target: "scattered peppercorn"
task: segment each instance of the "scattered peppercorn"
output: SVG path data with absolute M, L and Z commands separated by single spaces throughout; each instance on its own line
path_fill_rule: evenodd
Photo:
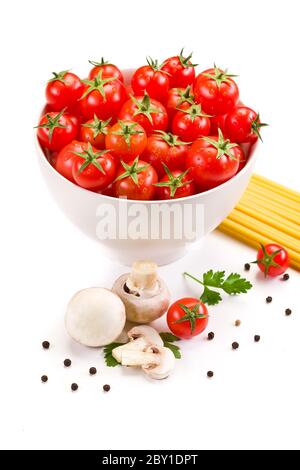
M 291 315 L 292 311 L 291 309 L 287 308 L 285 311 L 286 316 L 287 316 Z
M 91 367 L 89 370 L 90 375 L 95 375 L 97 373 L 97 369 L 95 367 Z
M 273 297 L 269 296 L 266 298 L 266 302 L 269 303 L 271 303 L 273 299 L 271 298 Z
M 44 349 L 49 349 L 50 345 L 51 344 L 47 341 L 43 341 L 42 346 Z
M 41 378 L 41 380 L 44 384 L 45 383 L 48 381 L 48 377 L 45 375 L 44 374 Z
M 251 270 L 250 269 L 250 265 L 251 264 L 247 263 L 244 265 L 244 269 L 247 271 Z
M 104 385 L 103 386 L 103 390 L 106 392 L 110 391 L 110 385 L 106 384 Z
M 232 348 L 235 350 L 239 348 L 239 343 L 235 342 L 232 343 Z
M 78 384 L 74 383 L 71 384 L 71 389 L 72 391 L 76 391 L 78 388 Z
M 70 367 L 72 362 L 71 361 L 70 359 L 65 359 L 64 362 L 64 366 L 66 367 Z
M 235 326 L 238 327 L 241 325 L 241 321 L 240 320 L 236 320 L 235 322 Z
M 207 373 L 207 377 L 212 378 L 214 375 L 213 371 L 208 371 Z
M 259 335 L 255 335 L 254 337 L 254 341 L 257 342 L 259 342 L 261 338 L 260 337 Z
M 209 340 L 213 340 L 215 335 L 213 332 L 209 332 L 207 338 Z
M 289 280 L 289 276 L 290 277 L 288 273 L 286 273 L 284 274 L 282 279 L 285 281 Z

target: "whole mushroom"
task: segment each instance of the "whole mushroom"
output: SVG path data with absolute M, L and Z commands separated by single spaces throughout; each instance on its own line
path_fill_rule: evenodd
M 94 347 L 98 347 L 107 345 L 116 340 L 123 330 L 126 321 L 125 306 L 119 297 L 114 293 L 107 289 L 99 287 L 94 287 L 78 291 L 71 299 L 67 307 L 65 318 L 65 323 L 66 329 L 71 337 L 78 342 L 84 345 Z
M 112 287 L 112 291 L 116 293 L 122 300 L 125 305 L 127 319 L 136 323 L 148 323 L 153 321 L 162 316 L 166 311 L 170 302 L 170 294 L 166 285 L 162 279 L 157 276 L 157 265 L 150 261 L 136 261 L 133 264 L 131 273 L 124 274 L 117 279 Z

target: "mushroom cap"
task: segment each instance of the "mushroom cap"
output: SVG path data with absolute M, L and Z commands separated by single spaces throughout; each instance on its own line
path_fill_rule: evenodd
M 146 342 L 148 346 L 152 345 L 163 346 L 163 341 L 160 336 L 158 332 L 152 327 L 148 325 L 141 325 L 131 328 L 128 332 L 128 337 L 132 340 L 137 340 L 137 338 L 143 338 Z
M 65 326 L 70 336 L 76 341 L 86 346 L 95 347 L 103 346 L 111 343 L 119 336 L 122 331 L 126 321 L 125 306 L 119 297 L 111 291 L 107 289 L 99 287 L 84 289 L 77 292 L 71 299 L 67 307 L 65 318 Z
M 131 273 L 125 273 L 116 280 L 111 290 L 116 293 L 121 299 L 124 302 L 126 310 L 126 316 L 128 320 L 137 323 L 150 323 L 163 315 L 166 311 L 170 302 L 170 293 L 164 281 L 160 278 L 157 279 L 158 286 L 159 288 L 157 293 L 151 293 L 145 289 L 141 296 L 137 296 L 124 290 L 124 286 Z
M 175 366 L 175 359 L 174 355 L 171 350 L 165 347 L 149 346 L 146 350 L 146 352 L 151 352 L 155 353 L 159 356 L 160 360 L 158 365 L 142 366 L 143 371 L 149 376 L 154 379 L 163 379 L 169 376 L 170 372 L 172 371 Z

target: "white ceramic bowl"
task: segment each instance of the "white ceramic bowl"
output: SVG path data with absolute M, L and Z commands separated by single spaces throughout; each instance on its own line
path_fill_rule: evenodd
M 50 164 L 37 141 L 38 155 L 41 170 L 48 187 L 59 207 L 72 222 L 87 235 L 98 240 L 107 255 L 125 264 L 130 264 L 137 259 L 151 259 L 161 265 L 169 263 L 181 257 L 189 246 L 216 228 L 231 211 L 239 200 L 247 185 L 254 167 L 257 152 L 253 148 L 247 149 L 248 154 L 248 160 L 244 168 L 232 178 L 214 189 L 185 198 L 168 201 L 143 201 L 121 200 L 86 190 L 72 183 L 59 174 Z M 173 213 L 169 223 L 163 226 L 164 221 L 169 221 L 168 214 L 169 209 Z M 184 232 L 193 227 L 193 234 Z M 161 217 L 157 215 L 160 210 L 164 211 Z

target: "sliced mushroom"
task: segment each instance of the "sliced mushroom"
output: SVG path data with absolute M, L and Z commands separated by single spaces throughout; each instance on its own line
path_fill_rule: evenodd
M 146 352 L 152 353 L 159 357 L 159 361 L 158 365 L 150 364 L 142 366 L 143 371 L 149 376 L 154 379 L 163 379 L 169 376 L 170 372 L 172 371 L 175 366 L 175 358 L 171 350 L 165 347 L 152 346 L 147 347 Z
M 147 345 L 153 344 L 159 346 L 163 346 L 163 341 L 160 336 L 158 332 L 152 327 L 148 325 L 141 325 L 133 327 L 131 330 L 128 331 L 128 336 L 130 340 L 136 340 L 140 338 L 142 338 L 149 344 Z
M 123 351 L 122 356 L 122 365 L 125 366 L 138 367 L 145 366 L 149 366 L 154 367 L 159 365 L 160 361 L 160 359 L 157 354 L 153 354 L 153 351 L 145 352 L 134 350 L 129 350 L 131 349 Z
M 123 355 L 129 351 L 137 354 L 140 352 L 144 352 L 147 347 L 151 345 L 163 346 L 163 342 L 157 331 L 153 328 L 147 325 L 141 325 L 135 327 L 128 331 L 129 342 L 112 350 L 112 355 L 117 361 L 123 365 L 131 365 L 129 364 L 123 364 Z
M 125 304 L 127 320 L 137 323 L 148 323 L 162 316 L 166 311 L 169 305 L 170 299 L 170 294 L 166 285 L 162 279 L 157 276 L 157 265 L 149 261 L 137 261 L 133 264 L 131 273 L 127 273 L 119 277 L 115 282 L 112 289 L 121 299 Z

